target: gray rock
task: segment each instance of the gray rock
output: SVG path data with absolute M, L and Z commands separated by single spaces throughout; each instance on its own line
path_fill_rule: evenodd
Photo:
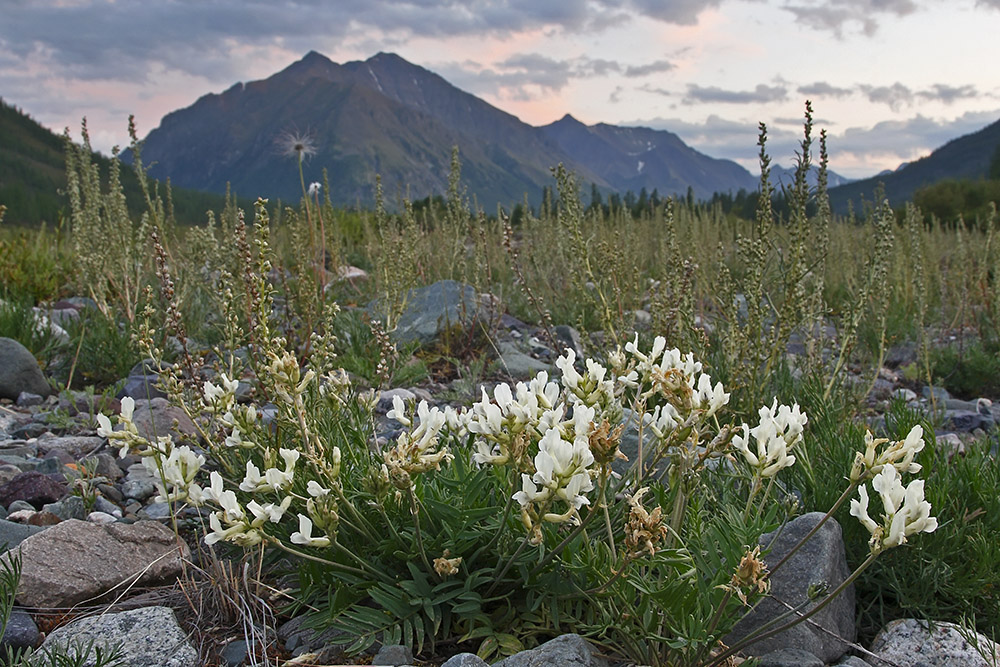
M 106 513 L 112 515 L 121 515 L 121 511 L 118 505 L 103 496 L 97 496 L 94 503 L 93 510 L 96 512 Z
M 723 641 L 730 647 L 756 629 L 790 609 L 806 603 L 808 589 L 815 584 L 825 584 L 831 592 L 849 576 L 840 524 L 831 519 L 771 577 L 770 595 L 738 622 L 734 629 Z M 853 584 L 815 616 L 773 637 L 753 643 L 742 652 L 760 656 L 782 648 L 794 648 L 809 652 L 824 662 L 834 662 L 850 648 L 847 642 L 854 642 L 856 635 Z M 811 512 L 788 523 L 780 533 L 765 561 L 770 569 L 822 519 L 823 513 Z M 766 548 L 774 537 L 773 532 L 760 537 L 761 546 Z
M 605 659 L 598 657 L 593 647 L 584 639 L 576 634 L 566 634 L 543 644 L 534 649 L 523 651 L 498 662 L 492 667 L 607 667 L 608 663 Z
M 191 420 L 181 408 L 172 405 L 164 398 L 154 398 L 150 400 L 136 400 L 133 421 L 140 435 L 155 443 L 156 437 L 171 434 L 177 436 L 178 432 L 182 438 L 197 439 L 198 430 Z
M 220 653 L 220 660 L 225 667 L 239 667 L 245 663 L 249 655 L 248 646 L 246 640 L 235 640 L 227 643 Z
M 156 522 L 142 521 L 130 525 L 121 523 L 102 525 L 72 519 L 60 523 L 23 540 L 18 548 L 23 562 L 17 598 L 22 605 L 37 607 L 66 607 L 101 595 L 115 588 L 138 579 L 140 585 L 172 581 L 180 572 L 183 558 L 190 558 L 189 548 L 177 539 L 171 530 Z
M 201 664 L 198 654 L 177 622 L 173 610 L 167 607 L 157 606 L 81 618 L 53 631 L 42 645 L 42 649 L 64 650 L 75 643 L 93 641 L 95 645 L 110 649 L 120 644 L 123 658 L 122 664 L 132 667 L 197 667 Z
M 307 627 L 305 616 L 297 616 L 282 624 L 277 630 L 277 638 L 284 643 L 286 649 L 297 656 L 307 652 L 321 650 L 341 635 L 337 630 L 330 628 L 319 630 Z M 340 650 L 342 646 L 337 646 L 336 650 Z
M 871 391 L 871 396 L 876 399 L 883 400 L 890 398 L 894 388 L 894 383 L 880 377 L 875 379 Z
M 638 418 L 632 410 L 624 408 L 623 423 L 627 424 L 619 444 L 619 449 L 629 460 L 616 459 L 612 461 L 612 470 L 619 474 L 623 474 L 632 467 L 639 457 L 639 437 Z M 644 468 L 648 476 L 649 466 L 655 443 L 655 439 L 648 427 L 644 426 L 642 439 Z M 668 465 L 667 460 L 661 459 L 658 463 L 654 472 L 655 476 L 659 477 L 666 472 Z
M 760 657 L 759 667 L 824 667 L 824 662 L 809 652 L 800 649 L 786 648 L 770 652 Z
M 956 455 L 960 456 L 966 454 L 966 447 L 960 436 L 955 433 L 944 433 L 936 434 L 936 440 L 937 446 L 948 452 L 950 458 Z
M 499 343 L 500 362 L 509 377 L 516 380 L 534 377 L 540 371 L 545 371 L 550 368 L 547 364 L 521 351 L 515 343 L 504 341 Z
M 171 509 L 168 503 L 163 502 L 159 502 L 148 505 L 138 512 L 139 518 L 161 521 L 170 519 L 171 515 Z
M 931 399 L 933 397 L 935 402 L 943 405 L 951 396 L 949 392 L 942 387 L 935 387 L 923 386 L 921 393 L 924 398 Z
M 833 667 L 868 667 L 868 664 L 861 658 L 854 656 L 845 656 Z
M 96 436 L 49 436 L 40 438 L 35 443 L 39 456 L 45 457 L 54 452 L 65 452 L 77 460 L 90 455 L 98 449 L 104 442 L 103 438 Z
M 912 619 L 901 619 L 890 622 L 875 638 L 870 651 L 877 656 L 865 658 L 869 664 L 884 667 L 915 667 L 926 664 L 930 667 L 946 667 L 956 665 L 967 667 L 986 667 L 1000 661 L 1000 647 L 980 634 L 976 635 L 979 651 L 964 638 L 957 625 L 950 623 L 935 623 L 931 625 L 924 621 Z M 995 658 L 991 661 L 983 658 L 980 651 L 988 656 L 992 653 Z
M 425 346 L 434 343 L 442 333 L 455 326 L 467 328 L 477 321 L 488 321 L 490 317 L 490 309 L 484 306 L 476 292 L 471 286 L 450 280 L 443 280 L 426 287 L 412 289 L 408 291 L 406 298 L 406 307 L 391 335 L 395 340 L 406 343 L 415 341 Z M 382 316 L 384 307 L 378 300 L 368 305 L 368 313 L 376 317 Z
M 486 661 L 471 653 L 460 653 L 450 658 L 441 665 L 441 667 L 490 667 Z
M 40 461 L 34 466 L 33 470 L 44 475 L 63 474 L 63 463 L 58 456 L 51 456 Z M 28 462 L 29 467 L 32 462 Z
M 87 514 L 86 521 L 97 524 L 106 524 L 115 523 L 120 518 L 108 513 L 101 511 L 94 511 Z M 119 515 L 121 513 L 119 509 Z
M 61 519 L 65 520 L 72 519 L 85 520 L 88 513 L 84 505 L 84 501 L 81 497 L 74 495 L 70 495 L 57 502 L 44 505 L 41 510 L 50 512 Z
M 0 464 L 0 486 L 9 482 L 23 471 L 15 465 L 11 464 Z
M 91 458 L 96 461 L 94 472 L 97 476 L 104 477 L 111 481 L 115 481 L 123 476 L 124 473 L 118 465 L 116 458 L 106 452 L 102 452 Z
M 890 346 L 887 350 L 884 362 L 887 367 L 895 368 L 915 362 L 917 358 L 917 348 L 915 343 L 911 342 L 906 342 Z
M 900 399 L 907 403 L 908 403 L 916 399 L 917 397 L 916 393 L 910 389 L 904 387 L 895 389 L 892 394 L 892 398 Z
M 30 615 L 26 611 L 19 609 L 12 609 L 9 620 L 0 643 L 13 649 L 36 648 L 40 641 L 39 629 Z
M 30 351 L 17 341 L 13 339 L 0 337 L 0 398 L 8 398 L 15 401 L 22 392 L 33 393 L 44 397 L 52 394 L 51 389 L 37 361 Z
M 557 356 L 562 356 L 565 352 L 565 348 L 569 348 L 573 350 L 576 355 L 577 361 L 582 363 L 585 357 L 585 352 L 582 346 L 581 338 L 579 332 L 574 328 L 568 325 L 558 325 L 554 327 L 554 332 L 556 339 L 556 343 L 561 347 L 557 352 Z
M 995 427 L 995 423 L 992 417 L 984 415 L 978 411 L 966 410 L 947 410 L 945 414 L 945 421 L 953 430 L 961 432 L 969 432 L 979 429 L 987 431 Z
M 26 408 L 41 405 L 44 401 L 44 397 L 38 394 L 22 391 L 18 396 L 14 404 L 19 407 Z
M 25 510 L 33 512 L 35 511 L 35 507 L 30 503 L 26 501 L 22 500 L 16 500 L 9 504 L 8 509 L 8 513 L 12 513 Z
M 384 645 L 379 650 L 374 657 L 371 664 L 376 665 L 398 667 L 403 665 L 407 665 L 413 662 L 413 654 L 411 649 L 404 645 Z
M 151 400 L 157 398 L 165 398 L 167 394 L 158 387 L 159 377 L 157 374 L 146 374 L 144 375 L 131 375 L 126 378 L 124 385 L 120 391 L 116 394 L 116 398 L 120 399 L 127 396 L 137 400 Z

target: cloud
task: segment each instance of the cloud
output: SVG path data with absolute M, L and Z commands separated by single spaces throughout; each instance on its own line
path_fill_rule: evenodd
M 914 92 L 908 87 L 898 81 L 890 86 L 874 86 L 865 84 L 859 85 L 860 91 L 873 103 L 881 103 L 885 104 L 894 111 L 898 111 L 905 105 L 910 105 L 914 102 L 915 96 Z
M 389 41 L 410 37 L 503 36 L 541 30 L 575 33 L 598 32 L 639 15 L 669 23 L 692 24 L 706 7 L 717 6 L 724 0 L 684 0 L 665 2 L 658 0 L 482 0 L 470 3 L 463 0 L 340 0 L 334 4 L 320 0 L 217 0 L 210 2 L 108 2 L 104 0 L 80 0 L 70 3 L 41 1 L 17 3 L 17 11 L 6 11 L 0 25 L 0 47 L 23 63 L 30 61 L 45 63 L 77 78 L 144 81 L 155 73 L 157 66 L 217 81 L 231 81 L 240 77 L 245 58 L 232 58 L 236 46 L 249 50 L 281 49 L 302 54 L 317 44 L 339 40 L 353 43 L 370 39 L 374 34 Z M 666 66 L 662 61 L 648 65 L 650 73 Z
M 900 111 L 903 106 L 911 106 L 919 100 L 931 102 L 935 101 L 950 105 L 959 100 L 975 98 L 980 96 L 978 89 L 973 85 L 969 84 L 957 86 L 946 84 L 934 84 L 929 88 L 921 90 L 912 90 L 898 81 L 890 86 L 874 86 L 862 84 L 857 87 L 872 103 L 884 103 L 894 111 Z
M 917 92 L 917 96 L 927 100 L 939 101 L 950 105 L 961 99 L 975 98 L 979 96 L 979 92 L 976 87 L 972 85 L 952 86 L 945 84 L 933 84 L 930 89 Z
M 826 82 L 816 82 L 812 84 L 797 87 L 797 92 L 802 95 L 813 97 L 844 97 L 850 95 L 853 91 L 849 88 L 837 87 Z
M 882 121 L 869 128 L 857 127 L 847 128 L 831 142 L 831 152 L 835 150 L 857 154 L 880 155 L 897 157 L 901 160 L 908 160 L 927 153 L 956 138 L 979 130 L 1000 118 L 1000 110 L 969 112 L 950 120 L 938 120 L 919 114 L 910 119 Z
M 1000 118 L 1000 109 L 982 112 L 968 112 L 954 119 L 935 119 L 919 114 L 909 119 L 884 121 L 869 127 L 851 127 L 838 132 L 828 132 L 828 146 L 832 170 L 851 179 L 870 176 L 886 168 L 895 168 L 902 162 L 916 159 L 954 139 L 979 130 Z M 650 127 L 674 132 L 690 146 L 711 156 L 737 161 L 753 173 L 758 173 L 757 146 L 758 128 L 756 122 L 726 119 L 716 115 L 710 115 L 704 122 L 693 122 L 672 118 L 657 118 L 625 122 L 621 125 Z M 776 164 L 791 166 L 802 137 L 801 118 L 793 124 L 791 119 L 769 119 L 767 150 Z M 817 126 L 826 125 L 821 121 L 814 121 Z M 814 130 L 814 141 L 819 133 Z
M 783 85 L 770 86 L 763 84 L 758 84 L 753 91 L 738 91 L 728 90 L 713 86 L 705 87 L 694 84 L 688 84 L 687 91 L 684 98 L 684 104 L 711 103 L 746 104 L 751 103 L 766 103 L 786 100 L 788 96 L 788 89 Z
M 584 57 L 557 59 L 537 53 L 523 53 L 511 56 L 490 66 L 471 61 L 436 65 L 434 69 L 446 79 L 461 88 L 476 93 L 500 93 L 505 97 L 518 100 L 534 99 L 541 95 L 560 91 L 576 79 L 585 79 L 618 75 L 631 78 L 637 78 L 674 69 L 674 65 L 667 60 L 658 60 L 647 64 L 629 65 L 613 60 Z M 612 100 L 616 100 L 625 89 L 620 86 L 610 94 Z
M 641 77 L 653 74 L 665 72 L 675 69 L 675 65 L 669 61 L 665 60 L 658 60 L 648 64 L 626 67 L 624 74 L 627 77 Z
M 790 2 L 783 7 L 795 16 L 796 20 L 813 29 L 831 31 L 838 37 L 842 37 L 847 26 L 857 24 L 864 35 L 871 36 L 877 32 L 879 19 L 886 15 L 900 17 L 913 13 L 919 8 L 914 0 L 806 0 L 802 2 Z
M 692 25 L 696 23 L 700 14 L 707 9 L 719 6 L 723 0 L 627 0 L 624 5 L 640 13 L 641 15 L 668 23 L 683 25 Z M 605 0 L 602 4 L 611 5 L 618 4 L 613 1 L 609 2 Z

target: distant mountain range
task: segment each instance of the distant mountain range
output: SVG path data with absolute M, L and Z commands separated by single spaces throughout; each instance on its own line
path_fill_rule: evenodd
M 381 53 L 363 62 L 336 63 L 314 52 L 265 80 L 235 85 L 221 94 L 206 95 L 187 108 L 170 113 L 144 140 L 143 158 L 154 178 L 170 178 L 173 184 L 222 192 L 228 182 L 241 195 L 278 197 L 287 200 L 302 196 L 295 157 L 285 154 L 285 142 L 291 137 L 307 137 L 316 150 L 305 162 L 306 182 L 320 180 L 322 168 L 327 169 L 334 201 L 371 205 L 376 174 L 380 174 L 387 197 L 406 195 L 414 199 L 446 191 L 451 148 L 459 146 L 464 184 L 487 210 L 498 202 L 506 204 L 529 198 L 537 202 L 544 186 L 553 184 L 549 169 L 561 162 L 576 173 L 585 189 L 592 183 L 603 191 L 658 190 L 661 195 L 687 192 L 689 186 L 697 198 L 710 197 L 713 192 L 756 188 L 757 178 L 735 162 L 711 158 L 687 146 L 674 133 L 644 128 L 626 128 L 603 124 L 587 126 L 569 116 L 543 128 L 533 127 L 452 85 L 443 78 L 396 55 Z
M 446 192 L 452 146 L 459 146 L 464 187 L 489 212 L 498 203 L 539 202 L 544 187 L 553 185 L 550 169 L 560 162 L 577 174 L 585 198 L 592 183 L 604 194 L 625 191 L 687 195 L 689 188 L 697 199 L 709 199 L 714 192 L 755 191 L 759 179 L 737 163 L 700 154 L 669 131 L 604 124 L 586 125 L 569 115 L 551 124 L 535 128 L 452 85 L 443 78 L 396 55 L 381 53 L 367 60 L 338 64 L 314 52 L 264 80 L 237 84 L 220 94 L 205 95 L 189 107 L 169 113 L 143 141 L 143 158 L 151 176 L 176 187 L 222 194 L 229 183 L 237 195 L 295 201 L 302 195 L 293 142 L 303 140 L 308 149 L 304 165 L 305 183 L 321 180 L 327 169 L 331 199 L 337 204 L 372 206 L 376 176 L 380 174 L 388 205 Z M 61 139 L 5 103 L 0 106 L 0 203 L 8 204 L 8 221 L 33 222 L 56 219 L 66 200 L 56 192 L 66 182 L 61 154 Z M 953 140 L 928 156 L 872 178 L 852 182 L 830 171 L 829 182 L 833 210 L 844 213 L 850 200 L 858 211 L 863 197 L 870 201 L 880 181 L 894 206 L 912 197 L 917 188 L 945 179 L 983 178 L 1000 145 L 1000 120 L 978 132 Z M 175 191 L 174 204 L 192 211 L 183 220 L 200 222 L 208 200 Z M 789 186 L 794 171 L 772 164 L 772 183 Z M 809 181 L 815 185 L 815 167 Z
M 861 212 L 863 201 L 872 202 L 876 188 L 880 183 L 884 185 L 886 197 L 893 206 L 898 206 L 911 199 L 918 189 L 944 180 L 979 179 L 987 177 L 991 162 L 1000 152 L 1000 120 L 976 132 L 959 137 L 936 149 L 930 155 L 902 165 L 894 171 L 881 173 L 871 178 L 854 181 L 830 190 L 830 197 L 833 210 L 839 213 L 846 213 L 850 201 L 855 211 Z

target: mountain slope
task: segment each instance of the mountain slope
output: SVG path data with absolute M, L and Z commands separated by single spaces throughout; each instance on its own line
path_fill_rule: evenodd
M 321 180 L 323 167 L 328 170 L 332 198 L 340 203 L 372 202 L 376 174 L 380 174 L 387 197 L 409 196 L 417 198 L 446 190 L 452 145 L 460 146 L 464 181 L 483 204 L 518 202 L 526 192 L 534 195 L 549 177 L 548 166 L 566 157 L 536 129 L 448 84 L 443 79 L 396 56 L 380 54 L 365 62 L 339 65 L 314 52 L 266 80 L 236 85 L 220 95 L 206 95 L 189 107 L 169 114 L 144 142 L 143 156 L 154 176 L 170 176 L 176 184 L 221 191 L 229 181 L 238 192 L 293 200 L 302 195 L 295 156 L 284 155 L 283 141 L 290 136 L 306 136 L 315 146 L 315 154 L 307 157 L 304 167 L 306 182 Z
M 0 203 L 6 206 L 5 222 L 26 225 L 35 225 L 41 222 L 56 223 L 68 209 L 68 198 L 61 192 L 66 189 L 65 152 L 64 138 L 48 130 L 22 111 L 0 100 Z M 218 195 L 172 188 L 175 217 L 182 223 L 200 223 L 205 221 L 205 210 L 222 210 L 224 199 Z M 144 199 L 134 173 L 129 169 L 124 169 L 121 175 L 127 205 L 133 213 L 143 209 Z M 94 153 L 93 160 L 98 165 L 103 179 L 108 174 L 110 159 Z
M 930 155 L 909 163 L 893 172 L 853 182 L 830 190 L 831 203 L 835 211 L 842 213 L 846 212 L 849 200 L 856 210 L 860 210 L 862 199 L 872 202 L 877 184 L 884 183 L 886 196 L 892 205 L 897 206 L 912 198 L 915 191 L 924 186 L 948 179 L 980 179 L 987 175 L 990 163 L 1000 145 L 1000 120 L 977 132 L 960 137 L 933 151 Z
M 282 154 L 281 137 L 290 135 L 307 136 L 316 146 L 304 166 L 306 182 L 321 180 L 322 170 L 327 168 L 334 202 L 371 204 L 376 173 L 380 175 L 390 203 L 403 194 L 415 199 L 446 191 L 451 147 L 459 146 L 464 186 L 489 210 L 497 201 L 506 204 L 520 201 L 525 195 L 537 202 L 544 186 L 552 184 L 550 169 L 561 161 L 585 184 L 593 183 L 603 190 L 657 189 L 662 193 L 685 192 L 690 185 L 698 196 L 708 197 L 713 191 L 755 187 L 756 180 L 734 162 L 709 158 L 686 146 L 676 135 L 640 128 L 619 128 L 608 125 L 573 128 L 562 122 L 538 129 L 449 84 L 445 79 L 396 55 L 380 53 L 367 60 L 340 65 L 313 51 L 300 60 L 265 80 L 236 85 L 221 94 L 206 95 L 187 108 L 168 114 L 144 141 L 143 155 L 154 176 L 169 176 L 175 184 L 222 191 L 228 181 L 239 194 L 296 199 L 302 195 L 296 159 Z
M 684 194 L 690 186 L 697 198 L 708 198 L 715 192 L 735 191 L 741 188 L 752 190 L 757 186 L 757 179 L 741 166 L 731 161 L 712 158 L 692 149 L 673 133 L 641 127 L 620 127 L 607 124 L 586 125 L 567 114 L 561 120 L 540 128 L 579 164 L 591 165 L 594 171 L 617 191 L 659 190 L 662 195 Z

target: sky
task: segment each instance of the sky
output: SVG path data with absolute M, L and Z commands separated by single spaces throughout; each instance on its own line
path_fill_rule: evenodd
M 827 129 L 831 169 L 852 179 L 869 176 L 925 155 L 949 140 L 977 130 L 1000 118 L 1000 0 L 0 0 L 0 96 L 57 132 L 68 126 L 76 135 L 85 116 L 94 147 L 104 152 L 128 143 L 127 117 L 134 113 L 140 138 L 159 125 L 162 116 L 237 83 L 266 78 L 315 49 L 336 62 L 366 59 L 381 51 L 396 53 L 533 125 L 550 124 L 568 113 L 587 124 L 638 125 L 673 131 L 691 146 L 714 157 L 733 159 L 757 173 L 757 123 L 768 124 L 770 153 L 778 163 L 790 165 L 801 133 L 805 100 L 812 100 L 816 127 Z

